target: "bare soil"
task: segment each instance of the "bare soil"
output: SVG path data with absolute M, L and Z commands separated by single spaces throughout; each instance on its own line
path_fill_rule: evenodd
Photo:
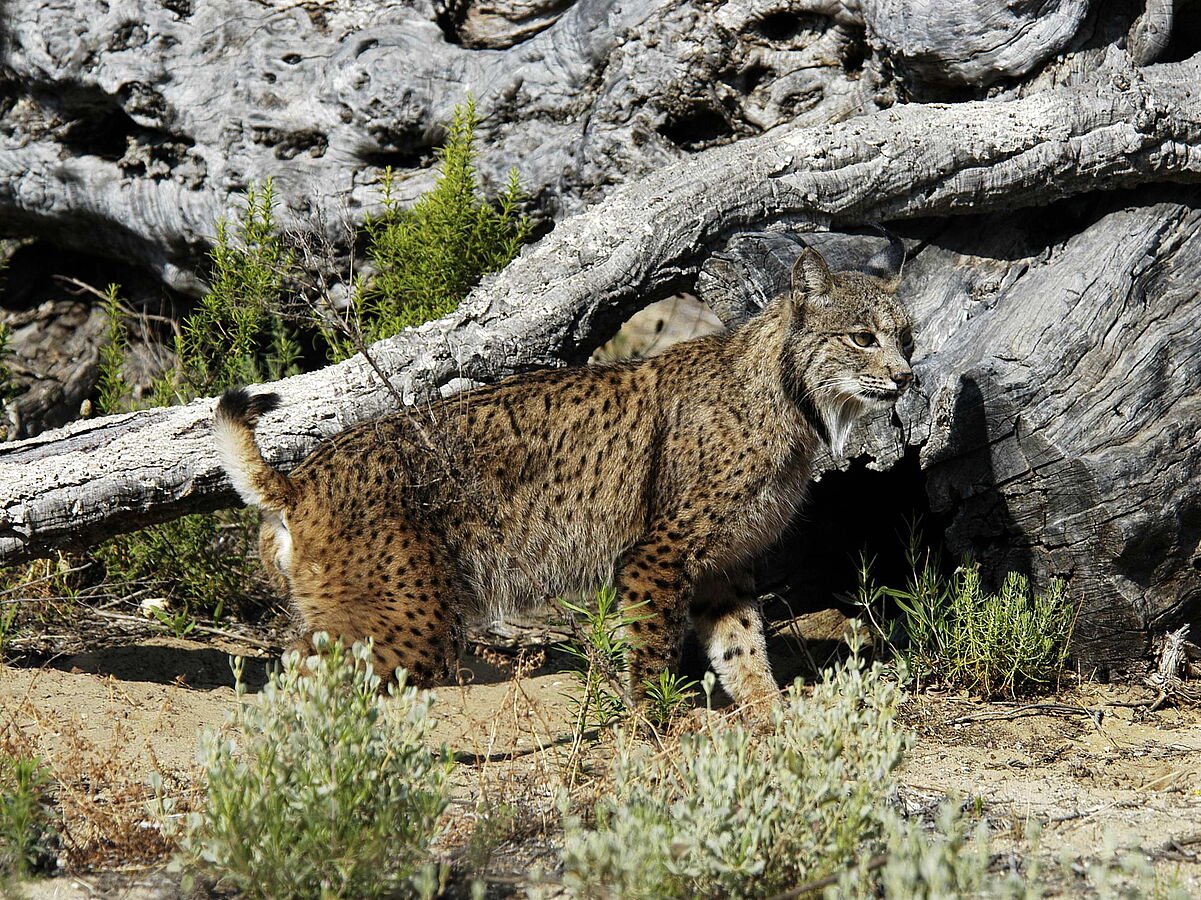
M 1031 704 L 988 703 L 966 697 L 923 694 L 908 700 L 902 717 L 918 736 L 901 774 L 903 800 L 910 809 L 931 811 L 949 795 L 987 813 L 999 850 L 1019 863 L 1033 853 L 1078 864 L 1126 849 L 1150 857 L 1166 884 L 1178 884 L 1201 897 L 1201 713 L 1188 709 L 1146 710 L 1154 693 L 1141 687 L 1086 684 Z M 149 627 L 109 623 L 104 632 L 64 644 L 92 642 L 92 649 L 0 665 L 0 727 L 15 728 L 57 770 L 70 770 L 87 746 L 117 778 L 143 787 L 154 771 L 185 787 L 194 777 L 194 755 L 200 731 L 220 724 L 236 699 L 228 656 L 241 655 L 251 690 L 264 682 L 273 656 L 255 644 L 271 644 L 272 635 L 180 639 L 154 634 Z M 460 760 L 445 856 L 485 870 L 495 896 L 524 895 L 523 883 L 554 866 L 554 794 L 604 743 L 579 746 L 573 740 L 570 664 L 553 646 L 560 636 L 540 627 L 484 632 L 465 661 L 464 683 L 437 691 L 437 740 L 448 743 Z M 114 862 L 100 853 L 99 871 L 41 879 L 19 888 L 30 898 L 178 897 L 178 880 L 163 871 L 163 860 Z M 481 800 L 511 806 L 517 817 L 504 825 L 498 846 L 477 847 Z M 811 651 L 836 623 L 819 615 L 801 624 Z M 782 671 L 800 656 L 796 640 L 780 636 L 771 649 Z M 1086 895 L 1086 880 L 1069 878 L 1058 886 L 1064 895 Z M 119 789 L 96 783 L 99 803 Z M 1033 847 L 1029 837 L 1040 827 L 1041 835 Z

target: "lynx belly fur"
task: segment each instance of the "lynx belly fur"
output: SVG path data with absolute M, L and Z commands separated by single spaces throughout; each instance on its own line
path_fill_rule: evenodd
M 536 372 L 353 427 L 324 443 L 287 476 L 267 465 L 253 440 L 256 420 L 276 405 L 276 397 L 230 390 L 217 405 L 213 429 L 224 466 L 242 499 L 261 509 L 263 562 L 286 582 L 306 636 L 322 630 L 347 640 L 372 637 L 381 674 L 403 665 L 417 684 L 431 685 L 456 671 L 465 621 L 612 582 L 624 606 L 637 606 L 629 668 L 631 693 L 642 696 L 644 680 L 675 664 L 690 620 L 727 692 L 742 703 L 776 691 L 748 566 L 755 556 L 779 538 L 804 495 L 819 442 L 840 451 L 854 421 L 866 412 L 893 404 L 911 382 L 909 319 L 894 295 L 896 284 L 855 272 L 832 273 L 818 252 L 806 248 L 792 270 L 792 287 L 747 324 L 731 333 L 684 342 L 655 358 L 633 363 Z

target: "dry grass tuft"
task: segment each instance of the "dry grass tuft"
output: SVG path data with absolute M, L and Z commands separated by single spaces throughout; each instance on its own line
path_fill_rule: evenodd
M 82 737 L 80 722 L 38 710 L 26 700 L 0 709 L 0 755 L 41 760 L 52 781 L 50 793 L 57 816 L 55 827 L 59 837 L 58 866 L 67 872 L 136 870 L 163 863 L 175 849 L 175 842 L 164 833 L 150 807 L 162 791 L 176 797 L 176 808 L 191 809 L 199 793 L 188 773 L 165 772 L 147 745 L 145 771 L 157 772 L 162 784 L 158 791 L 128 766 L 117 763 L 135 741 L 125 726 L 115 722 L 110 739 L 101 746 Z

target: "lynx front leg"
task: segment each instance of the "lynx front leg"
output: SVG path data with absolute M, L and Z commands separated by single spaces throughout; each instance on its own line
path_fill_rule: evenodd
M 623 611 L 635 620 L 630 624 L 631 646 L 628 662 L 628 671 L 631 695 L 637 702 L 645 698 L 645 681 L 658 678 L 660 671 L 675 670 L 678 664 L 687 623 L 687 612 L 691 594 L 691 581 L 686 572 L 683 551 L 657 539 L 652 539 L 629 549 L 619 568 L 617 589 Z
M 735 573 L 721 573 L 707 578 L 698 586 L 696 599 L 693 604 L 693 620 L 699 638 L 724 689 L 739 705 L 771 697 L 778 697 L 778 688 L 772 675 L 767 654 L 762 618 L 751 575 L 746 570 Z

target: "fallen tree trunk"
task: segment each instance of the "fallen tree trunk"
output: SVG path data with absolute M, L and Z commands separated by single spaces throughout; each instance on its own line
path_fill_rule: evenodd
M 381 203 L 377 180 L 385 165 L 394 169 L 393 195 L 404 204 L 430 187 L 432 158 L 455 106 L 473 94 L 479 111 L 480 168 L 486 182 L 501 184 L 515 163 L 541 214 L 557 218 L 581 210 L 617 185 L 703 149 L 778 127 L 837 121 L 895 103 L 894 69 L 903 88 L 916 96 L 950 86 L 980 98 L 989 83 L 1032 73 L 1078 38 L 1091 5 L 1087 0 L 1051 0 L 1036 4 L 949 0 L 729 0 L 720 4 L 649 0 L 431 0 L 309 4 L 246 0 L 178 0 L 99 7 L 91 0 L 3 3 L 0 27 L 0 230 L 18 238 L 29 234 L 150 269 L 175 289 L 197 293 L 216 221 L 236 208 L 236 195 L 272 176 L 280 191 L 279 222 L 288 229 L 310 227 L 317 218 L 338 229 Z M 1115 41 L 1123 32 L 1098 16 L 1088 32 Z M 1156 17 L 1153 42 L 1171 33 L 1171 14 Z
M 1083 658 L 1116 665 L 1142 651 L 1137 639 L 1151 624 L 1197 613 L 1195 555 L 1197 451 L 1182 447 L 1201 417 L 1189 398 L 1198 385 L 1194 368 L 1163 369 L 1162 352 L 1195 359 L 1198 325 L 1178 286 L 1194 283 L 1201 254 L 1190 238 L 1198 223 L 1188 202 L 1125 209 L 1115 206 L 1083 234 L 1013 252 L 991 219 L 972 219 L 977 228 L 925 224 L 933 232 L 905 274 L 925 354 L 916 365 L 932 406 L 909 406 L 902 427 L 876 421 L 851 450 L 887 468 L 910 446 L 920 447 L 932 501 L 956 516 L 949 535 L 966 548 L 1018 548 L 1034 575 L 1068 575 L 1084 596 Z M 409 403 L 528 367 L 580 360 L 638 306 L 688 284 L 705 257 L 741 230 L 771 225 L 816 230 L 874 220 L 971 213 L 1150 180 L 1196 180 L 1200 174 L 1201 100 L 1194 90 L 1201 62 L 1194 60 L 1129 72 L 1126 79 L 1072 85 L 1011 102 L 905 107 L 819 128 L 780 128 L 767 136 L 707 151 L 628 186 L 586 213 L 568 220 L 477 291 L 452 315 L 375 345 L 372 358 Z M 232 500 L 211 451 L 207 422 L 212 400 L 79 423 L 32 440 L 0 446 L 0 558 L 11 561 Z M 395 408 L 395 399 L 362 358 L 281 382 L 282 409 L 264 422 L 260 434 L 269 459 L 288 467 L 324 435 Z M 1150 484 L 1176 486 L 1163 500 L 1182 528 L 1152 528 L 1137 485 L 1140 471 Z M 990 558 L 1009 567 L 1013 555 L 995 551 Z
M 1201 100 L 1186 87 L 1198 79 L 1198 61 L 1147 69 L 1135 84 L 1075 86 L 1000 105 L 979 103 L 940 108 L 913 106 L 819 128 L 781 129 L 769 136 L 709 151 L 630 186 L 588 212 L 565 222 L 447 317 L 375 345 L 371 355 L 409 399 L 424 400 L 457 377 L 487 381 L 515 370 L 582 359 L 635 308 L 683 286 L 709 252 L 739 230 L 775 222 L 814 230 L 840 224 L 986 209 L 1086 191 L 1102 179 L 1106 185 L 1134 184 L 1149 178 L 1197 178 L 1201 168 L 1193 149 L 1201 140 Z M 211 400 L 176 409 L 154 410 L 81 423 L 33 439 L 0 446 L 0 482 L 7 486 L 0 508 L 0 559 L 10 561 L 229 500 L 207 437 Z M 389 410 L 392 398 L 361 358 L 282 382 L 283 412 L 265 423 L 260 434 L 269 458 L 286 465 L 304 455 L 318 437 Z
M 803 513 L 797 535 L 775 554 L 773 581 L 800 603 L 811 571 L 835 558 L 855 567 L 839 522 L 853 533 L 858 519 L 883 519 L 894 545 L 913 509 L 890 510 L 896 494 L 882 492 L 862 466 L 886 470 L 916 455 L 911 477 L 922 479 L 928 512 L 945 519 L 945 540 L 952 559 L 975 558 L 992 586 L 1014 570 L 1045 586 L 1053 578 L 1065 579 L 1081 609 L 1075 637 L 1076 658 L 1087 667 L 1122 670 L 1145 657 L 1152 638 L 1201 618 L 1201 450 L 1195 438 L 1201 431 L 1201 302 L 1201 187 L 1160 187 L 1084 197 L 1056 205 L 1036 221 L 1023 211 L 919 222 L 903 229 L 917 251 L 906 264 L 904 288 L 918 323 L 918 391 L 901 401 L 898 425 L 884 419 L 855 434 L 844 459 L 823 462 L 830 484 Z M 781 238 L 746 236 L 705 266 L 722 277 L 700 279 L 698 289 L 707 300 L 738 279 L 750 280 L 752 297 L 766 297 L 786 283 L 791 255 Z M 817 235 L 809 241 L 840 256 L 848 242 L 836 235 Z M 852 240 L 862 260 L 863 237 Z
M 369 1 L 328 5 L 221 0 L 118 4 L 99 11 L 93 1 L 5 3 L 0 36 L 0 230 L 34 235 L 150 268 L 176 289 L 196 293 L 217 219 L 232 212 L 237 194 L 274 176 L 282 204 L 278 221 L 288 229 L 310 227 L 316 217 L 336 228 L 380 205 L 379 176 L 385 165 L 394 169 L 394 199 L 408 204 L 432 185 L 432 156 L 457 105 L 474 95 L 480 116 L 480 169 L 485 180 L 499 186 L 515 163 L 543 215 L 578 211 L 619 183 L 708 146 L 785 123 L 833 121 L 874 105 L 880 79 L 869 66 L 860 17 L 806 14 L 840 4 L 732 1 L 717 7 L 664 0 L 590 0 L 525 7 L 535 25 L 485 33 L 507 8 L 522 19 L 522 2 L 483 4 Z

